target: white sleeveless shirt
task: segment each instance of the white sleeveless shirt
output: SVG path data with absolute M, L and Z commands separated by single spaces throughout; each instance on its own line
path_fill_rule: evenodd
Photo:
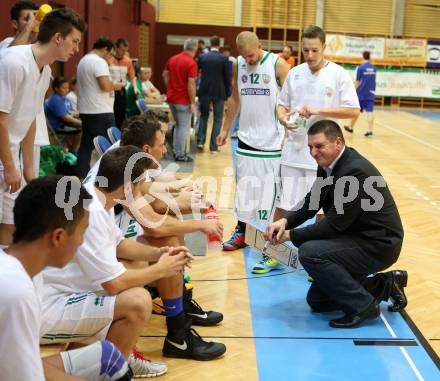
M 281 149 L 281 145 L 284 135 L 284 127 L 279 123 L 276 112 L 276 109 L 280 88 L 277 82 L 276 73 L 276 63 L 279 57 L 272 53 L 264 51 L 264 57 L 255 65 L 248 65 L 243 57 L 239 56 L 237 59 L 237 83 L 241 106 L 238 138 L 246 144 L 254 148 L 267 151 L 277 151 Z

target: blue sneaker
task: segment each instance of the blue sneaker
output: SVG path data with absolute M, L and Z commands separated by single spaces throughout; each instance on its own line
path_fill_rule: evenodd
M 245 243 L 245 234 L 238 229 L 235 229 L 232 234 L 230 239 L 227 241 L 223 243 L 223 250 L 226 251 L 232 251 L 236 250 L 241 249 L 247 246 Z
M 261 261 L 257 262 L 254 266 L 252 270 L 252 273 L 260 274 L 264 274 L 274 270 L 282 269 L 283 265 L 278 261 L 268 256 L 264 255 Z

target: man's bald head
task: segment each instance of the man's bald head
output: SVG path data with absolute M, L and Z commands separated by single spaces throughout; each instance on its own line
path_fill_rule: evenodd
M 237 48 L 240 50 L 244 48 L 257 48 L 260 46 L 260 42 L 258 37 L 255 33 L 248 31 L 244 31 L 240 33 L 239 33 L 236 39 Z
M 246 31 L 240 33 L 237 37 L 236 42 L 239 53 L 245 60 L 248 65 L 256 65 L 263 56 L 263 52 L 261 49 L 260 41 L 255 33 Z

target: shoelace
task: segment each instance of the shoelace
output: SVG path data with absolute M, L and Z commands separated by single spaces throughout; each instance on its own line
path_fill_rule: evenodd
M 264 265 L 271 260 L 272 260 L 272 258 L 268 256 L 264 255 L 263 256 L 262 260 L 258 263 L 261 264 L 263 264 Z
M 132 351 L 132 354 L 135 359 L 145 361 L 151 362 L 152 361 L 148 359 L 144 357 L 144 356 L 137 347 L 134 347 Z
M 241 234 L 243 233 L 238 230 L 234 230 L 232 234 L 231 239 L 228 241 L 232 241 L 240 234 Z
M 205 312 L 199 304 L 193 299 L 189 300 L 189 304 L 190 302 L 195 308 L 198 313 L 204 314 Z

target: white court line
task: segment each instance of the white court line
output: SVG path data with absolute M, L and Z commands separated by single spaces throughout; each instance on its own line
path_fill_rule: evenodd
M 394 132 L 404 136 L 423 145 L 440 152 L 440 147 L 434 145 L 428 142 L 401 131 L 400 130 L 383 123 L 379 122 L 376 122 L 376 124 L 386 128 Z
M 423 377 L 420 373 L 415 364 L 404 347 L 399 347 L 399 348 L 403 354 L 416 376 L 419 381 L 424 381 Z M 393 338 L 397 338 L 397 336 L 392 328 L 386 319 L 382 312 L 381 311 L 380 316 L 385 325 Z

